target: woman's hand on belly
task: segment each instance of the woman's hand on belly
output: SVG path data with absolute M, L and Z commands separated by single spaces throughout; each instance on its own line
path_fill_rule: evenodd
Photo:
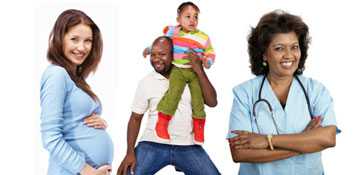
M 104 165 L 100 167 L 97 169 L 96 169 L 92 167 L 88 164 L 86 163 L 84 167 L 80 172 L 81 175 L 110 175 L 112 171 L 112 166 L 110 165 Z
M 97 129 L 106 129 L 108 125 L 107 126 L 107 122 L 104 119 L 100 117 L 100 115 L 92 113 L 92 114 L 83 120 L 83 123 L 90 127 L 95 127 Z
M 110 165 L 104 165 L 98 168 L 98 172 L 99 174 L 97 175 L 110 175 L 112 171 L 112 166 Z

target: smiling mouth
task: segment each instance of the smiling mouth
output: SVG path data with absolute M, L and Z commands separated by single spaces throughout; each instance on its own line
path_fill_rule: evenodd
M 292 68 L 294 62 L 292 61 L 288 61 L 290 62 L 282 62 L 281 65 L 282 67 L 288 69 Z
M 286 66 L 290 66 L 294 63 L 292 62 L 284 62 L 282 63 L 281 64 L 281 65 Z
M 85 53 L 78 53 L 72 52 L 75 56 L 80 57 L 86 56 L 85 55 Z
M 154 63 L 154 67 L 159 69 L 159 68 L 163 67 L 163 63 Z

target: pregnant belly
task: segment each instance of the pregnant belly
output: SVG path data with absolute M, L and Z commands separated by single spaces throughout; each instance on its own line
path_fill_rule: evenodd
M 108 164 L 112 164 L 112 163 L 114 152 L 112 140 L 108 133 L 104 130 L 87 127 L 86 126 L 81 129 L 76 131 L 71 134 L 75 138 L 66 139 L 69 144 L 76 150 L 84 153 L 85 155 L 86 163 L 87 163 L 95 168 L 97 168 L 103 165 Z

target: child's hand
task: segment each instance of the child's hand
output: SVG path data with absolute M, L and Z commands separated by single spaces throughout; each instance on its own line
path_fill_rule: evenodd
M 210 68 L 210 62 L 207 60 L 203 62 L 204 67 L 208 69 Z
M 107 127 L 107 123 L 104 119 L 100 117 L 100 115 L 92 113 L 91 115 L 84 119 L 83 123 L 90 127 L 95 127 L 97 129 L 106 129 Z
M 149 50 L 148 49 L 144 49 L 143 53 L 143 57 L 146 58 L 147 56 L 148 54 L 149 56 Z

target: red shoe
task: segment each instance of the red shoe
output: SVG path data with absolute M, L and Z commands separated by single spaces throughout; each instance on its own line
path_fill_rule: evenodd
M 204 133 L 205 119 L 199 119 L 193 118 L 193 126 L 194 136 L 194 140 L 195 144 L 201 145 L 204 144 Z
M 168 133 L 168 126 L 170 119 L 171 121 L 171 116 L 167 115 L 164 114 L 159 112 L 158 115 L 158 120 L 155 127 L 154 133 L 158 140 L 165 142 L 169 142 L 170 138 L 169 134 Z

